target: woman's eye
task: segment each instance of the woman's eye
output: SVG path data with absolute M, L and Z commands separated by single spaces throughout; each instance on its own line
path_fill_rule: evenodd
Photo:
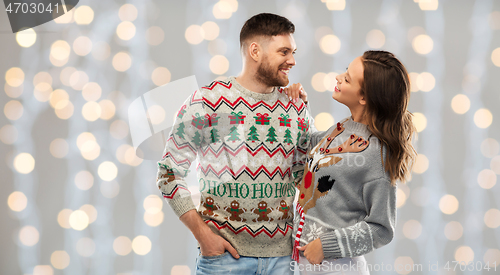
M 350 82 L 346 79 L 348 78 L 345 78 L 345 82 L 349 83 Z

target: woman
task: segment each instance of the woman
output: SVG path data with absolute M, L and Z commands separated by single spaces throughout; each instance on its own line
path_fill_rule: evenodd
M 369 274 L 363 255 L 390 242 L 393 238 L 396 219 L 396 182 L 405 182 L 410 179 L 411 168 L 417 154 L 411 143 L 416 131 L 410 113 L 407 109 L 410 93 L 410 85 L 407 71 L 400 61 L 391 53 L 383 51 L 368 51 L 352 61 L 346 72 L 337 76 L 337 83 L 332 98 L 350 108 L 351 116 L 334 125 L 327 131 L 314 133 L 311 138 L 311 147 L 308 153 L 303 178 L 299 186 L 299 195 L 297 208 L 293 259 L 300 261 L 301 274 Z M 306 102 L 307 96 L 299 84 L 295 84 L 285 90 L 292 99 L 300 96 Z M 306 267 L 310 264 L 323 264 L 312 271 L 312 266 Z M 357 266 L 355 271 L 349 266 Z

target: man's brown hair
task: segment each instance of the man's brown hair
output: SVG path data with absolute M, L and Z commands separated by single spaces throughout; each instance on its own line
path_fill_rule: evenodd
M 253 38 L 256 36 L 264 36 L 268 37 L 286 34 L 290 34 L 294 33 L 295 29 L 294 25 L 291 21 L 284 17 L 275 14 L 267 13 L 262 13 L 255 15 L 246 21 L 242 28 L 240 32 L 240 48 L 249 39 Z

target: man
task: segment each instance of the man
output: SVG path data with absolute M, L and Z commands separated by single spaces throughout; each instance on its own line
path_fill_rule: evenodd
M 296 47 L 293 35 L 295 27 L 288 19 L 274 14 L 263 13 L 254 16 L 245 23 L 240 32 L 240 44 L 244 67 L 238 77 L 230 77 L 223 81 L 215 81 L 192 94 L 180 109 L 173 129 L 167 142 L 163 159 L 158 162 L 159 167 L 157 185 L 169 204 L 180 219 L 191 231 L 199 243 L 200 255 L 197 260 L 197 274 L 253 274 L 291 274 L 290 262 L 292 250 L 293 210 L 292 204 L 295 196 L 295 182 L 301 179 L 312 121 L 306 106 L 301 100 L 290 100 L 281 88 L 289 83 L 288 76 L 290 70 L 295 64 L 294 55 Z M 197 170 L 201 195 L 201 203 L 197 212 L 184 178 L 191 163 L 197 157 L 200 164 Z

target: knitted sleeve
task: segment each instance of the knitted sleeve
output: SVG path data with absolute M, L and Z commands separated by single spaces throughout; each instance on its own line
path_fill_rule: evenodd
M 392 186 L 389 180 L 384 177 L 368 182 L 363 185 L 363 198 L 366 209 L 367 216 L 361 221 L 351 226 L 330 231 L 320 236 L 321 241 L 325 258 L 333 258 L 354 257 L 366 254 L 389 243 L 393 239 L 396 220 L 396 187 Z
M 308 104 L 306 104 L 305 115 L 305 119 L 307 127 L 306 126 L 305 131 L 301 131 L 299 126 L 299 132 L 300 136 L 298 140 L 297 146 L 293 156 L 292 174 L 294 178 L 294 183 L 296 187 L 302 180 L 303 176 L 304 168 L 305 161 L 307 157 L 307 151 L 310 144 L 311 137 L 313 133 L 317 132 L 317 131 L 314 125 L 314 120 L 311 114 L 310 109 Z
M 190 165 L 196 158 L 198 149 L 203 141 L 203 134 L 201 130 L 204 124 L 204 111 L 202 97 L 200 91 L 195 91 L 184 103 L 177 114 L 175 121 L 166 144 L 162 159 L 158 162 L 157 181 L 157 185 L 162 194 L 177 216 L 179 217 L 188 211 L 195 208 L 187 183 L 185 178 L 189 172 Z

